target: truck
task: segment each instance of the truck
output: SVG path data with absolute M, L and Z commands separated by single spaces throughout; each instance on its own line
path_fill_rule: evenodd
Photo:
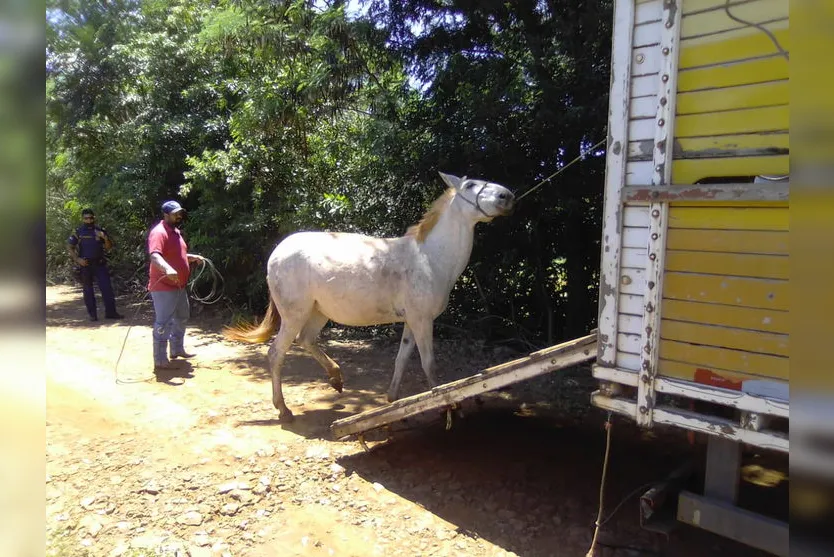
M 617 0 L 614 15 L 598 329 L 598 354 L 592 373 L 601 383 L 591 402 L 594 406 L 625 416 L 644 428 L 666 425 L 705 434 L 708 440 L 703 494 L 679 493 L 677 519 L 780 555 L 787 555 L 788 525 L 736 507 L 742 446 L 788 453 L 789 397 L 789 95 L 789 3 L 781 0 Z
M 334 422 L 330 430 L 338 437 L 359 434 L 429 410 L 450 410 L 465 399 L 532 377 L 588 361 L 599 386 L 589 400 L 593 406 L 634 421 L 640 428 L 669 427 L 704 436 L 707 446 L 702 493 L 677 488 L 654 488 L 641 497 L 641 519 L 651 516 L 654 504 L 666 498 L 676 504 L 675 519 L 781 556 L 788 555 L 788 523 L 737 506 L 743 446 L 788 454 L 789 400 L 789 109 L 789 21 L 787 0 L 614 0 L 612 50 L 597 329 L 585 337 L 557 345 L 417 395 Z

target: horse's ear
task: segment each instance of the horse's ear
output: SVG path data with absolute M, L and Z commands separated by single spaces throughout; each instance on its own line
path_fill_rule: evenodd
M 460 189 L 462 182 L 461 178 L 450 174 L 442 173 L 444 172 L 439 172 L 441 177 L 448 186 L 456 190 Z

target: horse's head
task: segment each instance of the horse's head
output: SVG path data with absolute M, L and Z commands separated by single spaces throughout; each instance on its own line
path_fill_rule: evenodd
M 487 222 L 498 216 L 504 216 L 510 214 L 514 208 L 515 200 L 514 194 L 504 186 L 483 180 L 464 177 L 460 178 L 456 176 L 440 172 L 439 174 L 447 185 L 455 190 L 456 197 L 465 202 L 466 210 L 471 211 L 472 217 L 479 221 Z

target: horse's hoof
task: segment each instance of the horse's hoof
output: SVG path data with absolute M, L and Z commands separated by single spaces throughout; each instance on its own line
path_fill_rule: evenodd
M 342 393 L 343 391 L 343 382 L 340 380 L 332 380 L 331 379 L 330 384 L 337 392 Z
M 288 424 L 294 422 L 295 418 L 291 411 L 287 410 L 285 412 L 281 412 L 279 416 L 279 422 L 284 424 Z

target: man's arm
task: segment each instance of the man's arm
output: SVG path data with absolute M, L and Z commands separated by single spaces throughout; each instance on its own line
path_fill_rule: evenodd
M 68 242 L 68 252 L 72 260 L 76 263 L 82 266 L 87 266 L 88 263 L 86 259 L 81 258 L 78 256 L 77 243 L 78 242 L 77 238 L 74 233 L 70 238 Z
M 101 229 L 96 229 L 96 235 L 99 239 L 103 240 L 104 248 L 107 252 L 111 250 L 113 246 L 112 242 L 109 236 L 106 231 L 107 230 Z
M 202 256 L 197 254 L 192 254 L 188 253 L 187 255 L 187 259 L 189 263 L 200 262 L 205 260 L 206 259 Z
M 173 283 L 178 284 L 178 273 L 162 256 L 160 252 L 153 252 L 150 256 L 151 263 L 165 274 L 166 278 L 172 281 Z

